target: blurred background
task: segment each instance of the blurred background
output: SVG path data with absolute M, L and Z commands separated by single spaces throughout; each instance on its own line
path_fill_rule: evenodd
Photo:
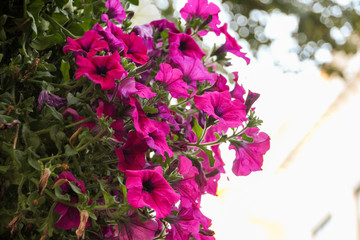
M 271 136 L 271 147 L 264 159 L 263 171 L 251 173 L 248 177 L 237 177 L 232 174 L 231 167 L 235 154 L 233 150 L 229 151 L 226 145 L 222 150 L 227 172 L 219 182 L 218 197 L 206 196 L 203 200 L 203 213 L 213 220 L 213 228 L 217 240 L 360 240 L 360 145 L 360 52 L 360 0 L 354 0 L 213 0 L 222 10 L 220 21 L 228 23 L 231 29 L 230 33 L 235 37 L 251 59 L 251 64 L 247 65 L 242 59 L 233 58 L 229 71 L 237 71 L 244 88 L 261 94 L 260 98 L 255 104 L 257 114 L 264 122 L 261 129 Z M 179 17 L 178 11 L 187 2 L 183 0 L 157 0 L 153 2 L 160 11 L 168 17 Z M 214 35 L 207 34 L 209 45 L 222 41 Z M 156 18 L 155 10 L 151 11 Z

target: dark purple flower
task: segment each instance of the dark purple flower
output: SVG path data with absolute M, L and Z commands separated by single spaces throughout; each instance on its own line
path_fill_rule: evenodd
M 56 108 L 60 108 L 67 105 L 67 100 L 49 92 L 45 90 L 44 90 L 40 92 L 38 99 L 38 111 L 41 111 L 43 106 L 44 101 L 47 104 Z
M 246 112 L 248 112 L 253 104 L 260 96 L 260 94 L 256 93 L 254 93 L 249 90 L 247 97 L 245 101 L 246 108 Z
M 124 146 L 118 149 L 115 149 L 115 152 L 119 160 L 118 167 L 120 171 L 124 172 L 127 170 L 142 170 L 145 165 L 145 154 L 148 149 L 148 147 L 146 143 L 141 135 L 135 131 L 130 131 L 127 137 L 127 138 L 126 142 Z
M 157 30 L 160 32 L 164 31 L 165 29 L 169 29 L 169 31 L 175 33 L 179 33 L 179 31 L 176 27 L 176 25 L 172 22 L 171 22 L 166 19 L 160 19 L 162 20 L 157 20 L 150 22 L 150 26 L 151 25 Z
M 106 4 L 105 2 L 105 6 L 108 10 L 106 13 L 101 16 L 101 20 L 105 22 L 106 22 L 111 19 L 113 19 L 120 23 L 126 18 L 126 14 L 124 9 L 121 4 L 119 0 L 107 0 Z
M 64 204 L 59 201 L 53 210 L 61 215 L 57 222 L 54 225 L 59 228 L 66 230 L 73 228 L 77 228 L 80 223 L 80 212 L 76 207 L 72 207 Z M 68 181 L 61 184 L 60 187 L 62 190 L 63 194 L 68 193 L 70 194 L 71 198 L 70 202 L 77 203 L 78 199 L 75 192 L 71 188 L 68 182 L 74 182 L 76 186 L 80 189 L 82 193 L 85 193 L 85 186 L 83 181 L 79 181 L 75 178 L 71 172 L 63 171 L 55 181 L 55 183 L 61 179 L 65 179 Z M 86 228 L 90 226 L 89 220 L 86 224 Z

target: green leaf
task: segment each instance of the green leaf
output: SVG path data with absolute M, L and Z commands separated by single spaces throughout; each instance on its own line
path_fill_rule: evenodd
M 138 6 L 139 4 L 139 0 L 125 0 L 128 2 L 134 5 Z
M 69 184 L 72 189 L 75 193 L 79 195 L 83 195 L 82 190 L 81 192 L 80 188 L 79 188 L 74 184 L 76 183 L 70 182 L 69 183 Z
M 7 170 L 11 167 L 9 165 L 7 166 L 0 166 L 0 172 L 3 174 L 7 172 Z
M 103 181 L 98 180 L 100 187 L 100 189 L 104 197 L 106 207 L 107 206 L 109 206 L 115 203 L 114 197 L 116 196 L 112 196 L 105 190 L 104 183 Z
M 78 103 L 79 103 L 80 99 L 76 97 L 71 93 L 67 93 L 69 94 L 67 96 L 68 106 L 75 105 Z
M 72 148 L 68 143 L 65 147 L 65 155 L 68 157 L 73 156 L 77 154 L 77 151 Z
M 55 196 L 60 199 L 66 201 L 70 201 L 70 195 L 68 194 L 63 194 L 62 189 L 60 187 L 56 187 L 55 190 Z
M 213 152 L 205 147 L 200 147 L 206 154 L 207 155 L 209 159 L 210 167 L 213 167 L 215 162 L 215 160 L 213 156 Z
M 70 68 L 70 63 L 67 61 L 63 60 L 61 61 L 61 65 L 60 69 L 63 77 L 63 81 L 64 83 L 69 81 L 70 80 L 70 76 L 69 72 Z
M 29 157 L 28 161 L 29 165 L 35 169 L 40 171 L 42 170 L 41 167 L 41 163 L 40 165 L 39 161 L 35 160 L 30 157 Z
M 252 143 L 254 139 L 253 138 L 248 136 L 244 133 L 240 135 L 242 139 L 248 142 Z
M 192 130 L 193 130 L 197 137 L 197 141 L 198 140 L 200 139 L 202 135 L 204 130 L 202 129 L 198 123 L 198 122 L 197 118 L 193 117 L 193 126 Z
M 144 106 L 143 109 L 143 111 L 147 113 L 154 114 L 158 113 L 158 109 L 150 106 Z
M 31 42 L 30 46 L 37 50 L 41 51 L 58 44 L 62 43 L 64 40 L 62 36 L 58 33 L 54 34 L 45 36 L 40 36 L 35 39 Z
M 96 221 L 97 219 L 96 215 L 90 210 L 88 210 L 89 217 Z
M 56 119 L 61 122 L 63 122 L 63 118 L 62 114 L 58 112 L 55 108 L 46 104 L 45 103 L 45 108 L 43 109 L 45 116 L 49 116 L 50 115 Z

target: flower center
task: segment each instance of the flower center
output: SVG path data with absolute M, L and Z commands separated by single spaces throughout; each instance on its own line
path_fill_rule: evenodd
M 217 107 L 215 107 L 214 110 L 214 112 L 217 116 L 222 117 L 223 115 L 223 110 L 221 108 Z
M 101 76 L 104 77 L 105 77 L 108 70 L 105 66 L 102 66 L 97 68 L 97 72 L 96 73 Z
M 185 41 L 181 41 L 178 49 L 183 52 L 184 51 L 187 49 L 187 45 Z
M 143 189 L 141 190 L 151 193 L 154 189 L 155 188 L 153 183 L 149 180 L 147 180 L 142 183 L 143 185 Z

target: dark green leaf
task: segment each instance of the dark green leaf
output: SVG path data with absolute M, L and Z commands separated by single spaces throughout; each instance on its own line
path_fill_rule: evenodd
M 70 201 L 70 195 L 68 194 L 63 194 L 62 189 L 60 187 L 56 187 L 55 189 L 55 193 L 56 197 L 62 200 L 66 201 Z
M 30 46 L 39 51 L 44 50 L 55 45 L 63 42 L 64 40 L 62 36 L 58 33 L 56 34 L 55 34 L 44 36 L 40 36 L 35 39 L 31 42 Z
M 158 109 L 150 106 L 144 106 L 143 108 L 144 112 L 154 114 L 158 113 Z
M 138 6 L 139 4 L 139 0 L 125 0 L 128 2 L 134 5 Z
M 60 113 L 53 107 L 46 104 L 45 103 L 45 108 L 43 110 L 47 116 L 49 113 L 52 116 L 56 119 L 61 122 L 63 121 L 63 117 L 61 113 Z
M 77 153 L 77 151 L 72 148 L 68 143 L 65 147 L 65 155 L 69 157 L 72 156 L 76 155 Z
M 41 171 L 41 163 L 40 165 L 39 161 L 35 160 L 30 157 L 29 156 L 28 162 L 30 166 L 39 171 Z
M 0 173 L 2 173 L 3 174 L 7 172 L 7 170 L 11 167 L 9 165 L 7 166 L 0 166 Z
M 80 188 L 79 188 L 74 184 L 76 183 L 70 182 L 69 183 L 69 184 L 71 188 L 75 193 L 79 195 L 83 195 L 82 190 L 81 192 Z

